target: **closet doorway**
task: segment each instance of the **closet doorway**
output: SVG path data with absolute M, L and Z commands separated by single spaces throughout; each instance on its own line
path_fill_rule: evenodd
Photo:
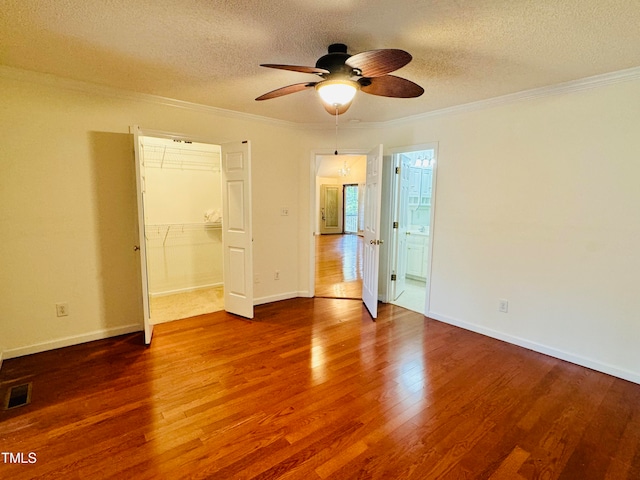
M 150 316 L 150 324 L 156 324 L 190 317 L 224 309 L 222 222 L 221 146 L 177 139 L 142 136 L 140 142 L 140 150 L 144 172 L 144 218 Z

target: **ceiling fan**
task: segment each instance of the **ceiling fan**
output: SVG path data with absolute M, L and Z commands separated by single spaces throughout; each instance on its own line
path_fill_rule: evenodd
M 313 88 L 317 91 L 327 112 L 338 115 L 346 112 L 358 90 L 374 95 L 398 98 L 413 98 L 422 95 L 424 89 L 412 81 L 388 74 L 410 63 L 412 57 L 408 52 L 397 49 L 388 49 L 372 50 L 353 55 L 348 54 L 346 45 L 337 43 L 328 46 L 328 53 L 317 60 L 315 67 L 275 64 L 260 64 L 264 67 L 294 71 L 304 73 L 316 74 L 322 77 L 320 81 L 298 83 L 279 88 L 259 96 L 256 100 L 261 101 Z

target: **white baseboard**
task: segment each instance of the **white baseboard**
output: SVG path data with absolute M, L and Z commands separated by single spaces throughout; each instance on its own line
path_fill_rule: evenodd
M 299 292 L 287 292 L 285 293 L 263 297 L 258 298 L 254 298 L 254 305 L 260 305 L 278 301 L 286 300 L 299 297 Z
M 456 319 L 430 311 L 426 316 L 433 319 L 490 337 L 559 359 L 626 380 L 640 385 L 640 373 L 634 372 L 588 358 L 534 342 L 475 324 Z
M 135 332 L 142 331 L 142 325 L 138 324 L 134 324 L 91 332 L 84 334 L 66 337 L 54 340 L 31 345 L 14 349 L 4 351 L 4 357 L 8 359 L 65 347 L 116 336 Z
M 179 289 L 169 290 L 160 292 L 150 293 L 150 297 L 154 298 L 171 295 L 173 294 L 186 293 L 205 289 L 212 288 L 225 285 L 221 282 L 216 283 L 198 286 L 194 287 L 187 287 Z

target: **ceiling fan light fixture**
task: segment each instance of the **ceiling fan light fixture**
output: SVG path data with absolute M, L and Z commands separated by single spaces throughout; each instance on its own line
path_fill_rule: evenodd
M 332 79 L 319 82 L 315 87 L 323 102 L 328 105 L 340 107 L 349 104 L 353 99 L 359 87 L 358 82 L 348 79 Z

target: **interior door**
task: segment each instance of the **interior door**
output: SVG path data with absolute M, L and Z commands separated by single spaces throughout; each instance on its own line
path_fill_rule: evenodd
M 395 243 L 396 249 L 395 253 L 396 269 L 395 267 L 396 280 L 394 283 L 394 289 L 392 297 L 394 301 L 404 292 L 406 283 L 407 263 L 407 254 L 408 248 L 407 244 L 408 224 L 408 216 L 409 186 L 410 181 L 409 174 L 410 173 L 409 166 L 410 160 L 402 155 L 398 155 L 398 160 L 395 165 L 399 167 L 399 186 L 398 190 L 396 220 L 399 226 L 395 231 L 396 240 Z
M 251 168 L 250 145 L 248 141 L 230 143 L 221 145 L 222 155 L 221 170 L 222 184 L 223 226 L 223 242 L 224 306 L 226 311 L 235 314 L 248 318 L 253 318 L 254 314 L 253 301 L 253 265 L 251 199 Z
M 144 161 L 144 149 L 142 143 L 142 134 L 138 126 L 132 126 L 131 131 L 134 137 L 134 153 L 136 172 L 137 205 L 138 211 L 138 216 L 139 244 L 135 248 L 139 251 L 140 255 L 141 280 L 142 286 L 144 339 L 148 346 L 151 342 L 153 331 L 153 326 L 151 323 L 150 301 L 148 283 L 148 270 L 146 246 L 146 239 L 144 209 L 145 180 Z
M 372 317 L 377 319 L 378 287 L 378 280 L 381 242 L 380 237 L 381 207 L 382 168 L 383 156 L 383 146 L 379 145 L 367 154 L 364 215 L 365 219 L 364 228 L 363 273 L 363 289 L 362 298 Z
M 342 202 L 342 185 L 328 184 L 322 184 L 320 191 L 320 234 L 340 234 L 343 232 L 342 223 Z

